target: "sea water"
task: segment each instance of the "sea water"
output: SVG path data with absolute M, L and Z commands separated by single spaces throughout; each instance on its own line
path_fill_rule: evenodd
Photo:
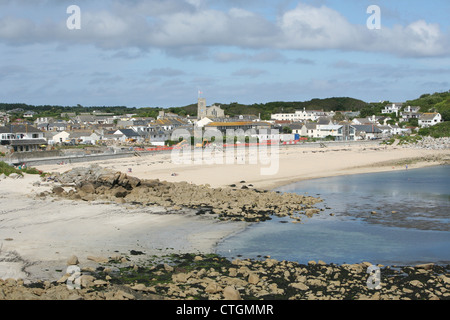
M 217 246 L 217 253 L 230 258 L 256 258 L 268 256 L 278 260 L 287 260 L 305 263 L 312 260 L 338 264 L 368 262 L 386 265 L 410 265 L 433 262 L 439 264 L 450 264 L 450 166 L 438 166 L 419 169 L 407 169 L 389 172 L 340 176 L 299 182 L 277 189 L 277 191 L 302 194 L 322 198 L 323 202 L 316 206 L 322 210 L 318 215 L 310 218 L 304 217 L 301 224 L 295 224 L 288 218 L 275 217 L 271 220 L 249 226 L 246 230 L 226 239 Z

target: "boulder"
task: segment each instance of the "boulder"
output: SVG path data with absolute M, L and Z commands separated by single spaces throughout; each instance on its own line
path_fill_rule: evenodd
M 141 284 L 137 284 L 130 288 L 137 291 L 144 291 L 144 292 L 148 291 L 148 289 L 144 284 L 140 283 Z
M 87 288 L 88 288 L 94 285 L 95 277 L 94 277 L 90 275 L 82 275 L 80 278 L 80 282 L 82 287 Z
M 234 301 L 238 300 L 242 300 L 242 299 L 238 290 L 236 290 L 234 286 L 227 286 L 223 291 L 223 295 L 225 300 L 234 300 Z
M 180 273 L 172 275 L 172 281 L 175 283 L 186 283 L 189 277 L 188 274 L 184 273 Z
M 429 270 L 433 269 L 434 263 L 427 263 L 429 264 L 424 264 L 416 265 L 415 267 L 419 269 L 422 269 Z
M 421 288 L 423 287 L 423 283 L 418 280 L 413 280 L 409 282 L 412 286 Z
M 120 186 L 115 188 L 110 191 L 111 195 L 117 198 L 125 198 L 127 196 L 128 192 L 123 186 Z
M 218 284 L 215 282 L 210 282 L 205 289 L 205 292 L 210 294 L 214 294 L 222 291 L 222 287 Z
M 308 290 L 309 288 L 306 284 L 302 283 L 293 283 L 289 285 L 294 288 L 299 290 L 304 291 Z
M 88 183 L 84 183 L 80 188 L 80 190 L 81 190 L 86 193 L 89 194 L 94 194 L 95 192 L 95 188 L 93 184 L 89 182 Z
M 57 186 L 52 188 L 52 193 L 57 194 L 55 195 L 60 195 L 64 193 L 65 192 L 64 188 L 60 187 L 61 186 Z
M 67 264 L 68 266 L 73 265 L 78 265 L 79 263 L 78 257 L 74 255 L 72 256 L 67 260 Z
M 248 283 L 252 284 L 256 284 L 260 281 L 259 276 L 253 273 L 250 273 L 249 277 L 248 278 Z

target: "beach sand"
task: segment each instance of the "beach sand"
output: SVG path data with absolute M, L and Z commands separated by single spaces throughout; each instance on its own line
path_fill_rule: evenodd
M 191 163 L 185 164 L 174 163 L 170 154 L 157 154 L 125 159 L 90 162 L 113 170 L 123 172 L 142 179 L 158 179 L 162 181 L 175 182 L 185 181 L 196 184 L 208 184 L 212 187 L 223 187 L 243 181 L 261 189 L 271 189 L 302 180 L 340 175 L 364 173 L 397 170 L 404 170 L 407 162 L 409 169 L 439 164 L 441 159 L 450 157 L 450 150 L 435 150 L 413 149 L 389 146 L 382 146 L 372 143 L 367 144 L 345 144 L 323 148 L 319 146 L 306 147 L 300 146 L 281 146 L 278 155 L 278 161 L 272 159 L 270 154 L 266 160 L 257 159 L 257 164 L 248 164 L 250 156 L 246 154 L 242 159 L 247 160 L 247 164 L 224 164 L 207 164 L 208 157 L 200 164 Z M 67 164 L 65 165 L 45 165 L 36 167 L 44 172 L 65 172 L 81 164 Z M 272 166 L 278 169 L 273 175 L 262 175 L 262 170 Z M 127 172 L 131 168 L 131 173 Z
M 212 218 L 196 216 L 193 211 L 187 211 L 183 214 L 165 214 L 165 208 L 133 208 L 128 205 L 111 204 L 96 202 L 71 201 L 49 197 L 45 199 L 36 198 L 36 194 L 49 189 L 50 185 L 32 185 L 41 179 L 37 176 L 26 175 L 24 179 L 5 179 L 0 181 L 0 278 L 20 278 L 26 281 L 41 280 L 57 281 L 65 272 L 67 259 L 75 254 L 83 267 L 89 266 L 88 256 L 110 257 L 119 254 L 128 255 L 131 250 L 143 251 L 146 255 L 187 252 L 213 253 L 215 244 L 222 239 L 245 228 L 248 224 L 241 222 L 220 222 Z M 406 163 L 410 169 L 440 164 L 442 160 L 450 156 L 449 150 L 422 150 L 372 145 L 344 145 L 325 148 L 317 147 L 284 147 L 280 149 L 278 172 L 274 175 L 261 176 L 261 168 L 267 168 L 268 164 L 224 164 L 200 165 L 171 163 L 171 154 L 158 154 L 122 159 L 65 165 L 47 165 L 36 167 L 46 172 L 65 172 L 74 167 L 87 166 L 93 163 L 143 179 L 158 179 L 171 182 L 185 181 L 196 184 L 208 184 L 214 187 L 222 187 L 242 181 L 257 188 L 270 189 L 300 180 L 331 176 L 405 169 Z M 129 257 L 142 260 L 146 256 Z
M 236 222 L 220 222 L 209 217 L 195 215 L 194 210 L 186 210 L 181 214 L 167 214 L 166 208 L 136 208 L 126 205 L 95 202 L 73 201 L 49 197 L 42 199 L 33 195 L 50 189 L 48 186 L 37 187 L 32 184 L 40 180 L 38 176 L 26 175 L 23 179 L 5 179 L 0 182 L 0 279 L 23 279 L 27 281 L 40 280 L 57 281 L 65 272 L 67 259 L 73 255 L 77 256 L 83 268 L 97 265 L 86 258 L 90 256 L 107 258 L 119 255 L 130 257 L 132 264 L 149 256 L 174 253 L 214 253 L 214 245 L 223 238 L 244 228 L 247 224 Z M 130 255 L 131 250 L 139 251 L 146 254 L 135 256 Z

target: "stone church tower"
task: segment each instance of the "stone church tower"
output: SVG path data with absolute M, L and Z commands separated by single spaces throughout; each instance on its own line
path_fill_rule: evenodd
M 220 106 L 215 105 L 208 107 L 207 107 L 205 98 L 199 98 L 198 101 L 198 120 L 200 120 L 206 117 L 211 118 L 209 119 L 220 118 L 225 118 L 225 114 L 224 110 L 222 110 Z
M 206 117 L 207 117 L 207 112 L 206 99 L 204 98 L 199 98 L 198 101 L 198 119 L 200 120 Z

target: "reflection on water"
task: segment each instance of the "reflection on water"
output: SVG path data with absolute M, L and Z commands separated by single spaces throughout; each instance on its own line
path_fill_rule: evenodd
M 276 218 L 272 221 L 251 226 L 243 232 L 226 240 L 218 246 L 217 252 L 230 257 L 242 256 L 252 258 L 262 255 L 269 255 L 276 259 L 297 261 L 304 263 L 310 260 L 322 260 L 328 263 L 356 263 L 364 261 L 385 264 L 412 264 L 430 262 L 450 264 L 450 166 L 382 173 L 345 176 L 314 180 L 301 182 L 278 189 L 279 191 L 313 195 L 319 194 L 324 201 L 320 206 L 324 209 L 319 215 L 309 219 L 305 217 L 303 224 L 282 223 L 283 219 Z

